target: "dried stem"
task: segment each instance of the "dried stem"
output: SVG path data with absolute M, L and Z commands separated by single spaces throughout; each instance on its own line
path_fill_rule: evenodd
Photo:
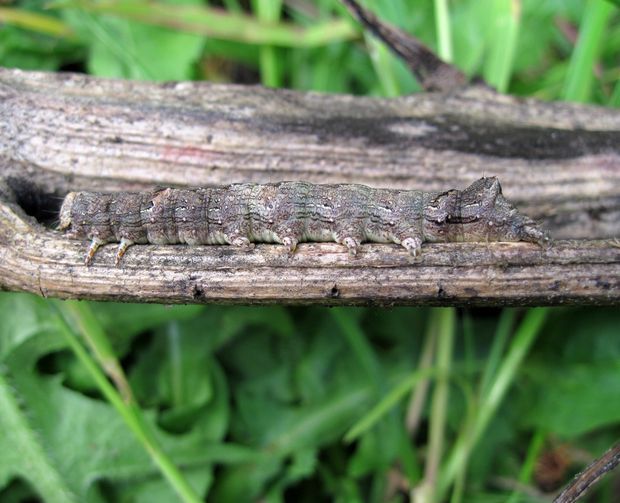
M 593 462 L 575 477 L 571 483 L 554 499 L 554 503 L 572 503 L 578 500 L 585 495 L 590 488 L 600 480 L 602 476 L 614 469 L 620 462 L 620 442 L 611 448 L 602 456 Z
M 375 35 L 379 38 L 396 54 L 407 64 L 424 89 L 428 91 L 449 91 L 464 86 L 467 82 L 467 77 L 456 67 L 443 61 L 432 51 L 419 41 L 405 32 L 384 22 L 380 21 L 377 17 L 354 0 L 340 0 L 358 20 Z

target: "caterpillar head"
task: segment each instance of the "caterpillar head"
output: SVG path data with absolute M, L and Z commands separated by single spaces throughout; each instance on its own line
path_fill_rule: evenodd
M 429 241 L 528 241 L 544 245 L 549 239 L 534 221 L 522 214 L 504 198 L 499 181 L 494 176 L 477 180 L 463 191 L 451 190 L 435 196 L 426 206 L 424 212 L 424 237 Z
M 110 217 L 108 213 L 108 206 L 111 198 L 110 194 L 85 192 L 71 192 L 65 197 L 59 213 L 59 221 L 58 230 L 63 230 L 69 237 L 78 238 L 95 238 L 106 241 L 111 237 L 110 221 Z
M 64 200 L 59 213 L 59 225 L 57 226 L 57 230 L 66 230 L 70 228 L 72 223 L 72 212 L 74 201 L 76 197 L 77 193 L 75 192 L 71 192 L 67 194 Z

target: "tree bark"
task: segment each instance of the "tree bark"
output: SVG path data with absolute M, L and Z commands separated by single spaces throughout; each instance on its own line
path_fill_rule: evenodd
M 359 304 L 363 303 L 455 305 L 459 304 L 506 305 L 617 303 L 620 296 L 620 249 L 611 238 L 620 236 L 620 112 L 597 107 L 514 99 L 476 86 L 449 93 L 430 93 L 394 99 L 382 99 L 191 82 L 163 84 L 108 80 L 76 75 L 0 70 L 0 178 L 6 182 L 0 209 L 0 288 L 64 297 L 173 303 L 196 302 Z M 111 246 L 101 250 L 90 268 L 82 265 L 86 244 L 69 240 L 26 216 L 10 197 L 41 222 L 69 190 L 135 190 L 159 185 L 176 186 L 212 185 L 253 181 L 305 180 L 317 183 L 361 183 L 378 187 L 414 188 L 427 191 L 463 188 L 482 175 L 500 177 L 506 197 L 542 224 L 556 241 L 546 250 L 526 243 L 424 245 L 422 259 L 412 263 L 406 253 L 391 245 L 365 245 L 359 257 L 350 259 L 344 249 L 334 244 L 304 244 L 291 259 L 276 245 L 260 245 L 251 253 L 224 247 L 132 246 L 119 269 L 114 267 Z

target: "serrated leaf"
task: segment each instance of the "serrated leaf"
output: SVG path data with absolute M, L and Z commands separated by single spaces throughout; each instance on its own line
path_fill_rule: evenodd
M 0 437 L 0 484 L 0 488 L 4 487 L 12 477 L 20 476 L 24 479 L 28 480 L 39 496 L 50 502 L 77 501 L 76 495 L 66 483 L 62 475 L 58 470 L 54 460 L 48 454 L 40 436 L 30 425 L 27 415 L 19 399 L 19 395 L 6 378 L 4 372 L 0 371 L 0 429 L 3 433 Z
M 97 499 L 91 489 L 93 482 L 105 479 L 111 481 L 133 480 L 133 484 L 139 484 L 140 480 L 160 479 L 159 473 L 148 454 L 143 449 L 115 411 L 106 403 L 91 399 L 63 387 L 58 378 L 36 378 L 32 375 L 12 372 L 12 380 L 15 392 L 27 413 L 28 421 L 27 429 L 37 435 L 47 457 L 36 456 L 28 459 L 28 463 L 49 459 L 59 474 L 62 481 L 76 496 L 78 501 Z M 204 458 L 205 450 L 199 441 L 188 442 L 186 438 L 176 438 L 159 431 L 158 436 L 165 448 L 175 460 L 194 459 L 201 472 L 200 483 L 195 486 L 203 493 L 210 478 L 210 463 Z M 34 485 L 35 481 L 33 475 L 27 472 L 24 476 Z M 172 489 L 165 485 L 170 499 L 175 498 Z M 154 423 L 152 413 L 148 421 Z M 9 445 L 9 449 L 16 449 L 16 445 Z M 205 459 L 201 467 L 200 458 Z
M 56 332 L 57 312 L 49 307 L 47 301 L 28 295 L 0 295 L 2 359 L 0 390 L 0 431 L 13 433 L 0 436 L 0 483 L 5 484 L 16 475 L 28 482 L 45 501 L 100 501 L 97 481 L 121 482 L 131 480 L 136 496 L 140 491 L 140 482 L 150 483 L 162 479 L 152 460 L 111 405 L 85 396 L 62 385 L 62 373 L 51 377 L 39 375 L 34 365 L 39 356 L 65 345 Z M 205 444 L 224 435 L 227 424 L 227 414 L 213 414 L 218 426 L 203 424 L 184 435 L 168 435 L 156 426 L 154 414 L 146 414 L 150 426 L 172 459 L 179 462 L 191 462 L 191 468 L 185 472 L 203 494 L 211 480 L 212 455 Z M 211 410 L 204 408 L 207 414 L 228 403 L 225 388 Z M 176 497 L 168 484 L 161 484 L 161 493 L 172 500 Z M 221 388 L 224 382 L 221 374 L 216 372 L 216 381 Z M 14 460 L 10 453 L 17 453 Z M 250 453 L 249 460 L 256 456 Z

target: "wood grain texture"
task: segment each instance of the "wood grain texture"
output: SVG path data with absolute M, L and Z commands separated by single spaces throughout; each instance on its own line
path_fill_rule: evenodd
M 64 297 L 173 303 L 194 302 L 361 304 L 366 303 L 456 305 L 614 304 L 620 297 L 620 249 L 612 238 L 620 236 L 620 112 L 597 107 L 519 100 L 474 87 L 447 94 L 433 93 L 387 100 L 191 82 L 162 84 L 96 79 L 88 76 L 0 70 L 0 180 L 0 241 L 0 288 Z M 525 243 L 424 245 L 421 260 L 412 264 L 407 252 L 391 245 L 365 245 L 353 261 L 340 246 L 332 244 L 302 244 L 291 259 L 278 246 L 261 245 L 249 253 L 224 247 L 144 246 L 129 250 L 120 269 L 114 266 L 113 245 L 102 248 L 97 264 L 88 269 L 82 263 L 84 243 L 68 240 L 25 217 L 16 205 L 8 202 L 13 191 L 22 207 L 40 216 L 70 190 L 141 190 L 159 185 L 186 186 L 302 180 L 318 183 L 361 183 L 373 186 L 439 191 L 466 186 L 483 175 L 500 178 L 506 197 L 523 212 L 540 221 L 556 241 L 547 250 Z

